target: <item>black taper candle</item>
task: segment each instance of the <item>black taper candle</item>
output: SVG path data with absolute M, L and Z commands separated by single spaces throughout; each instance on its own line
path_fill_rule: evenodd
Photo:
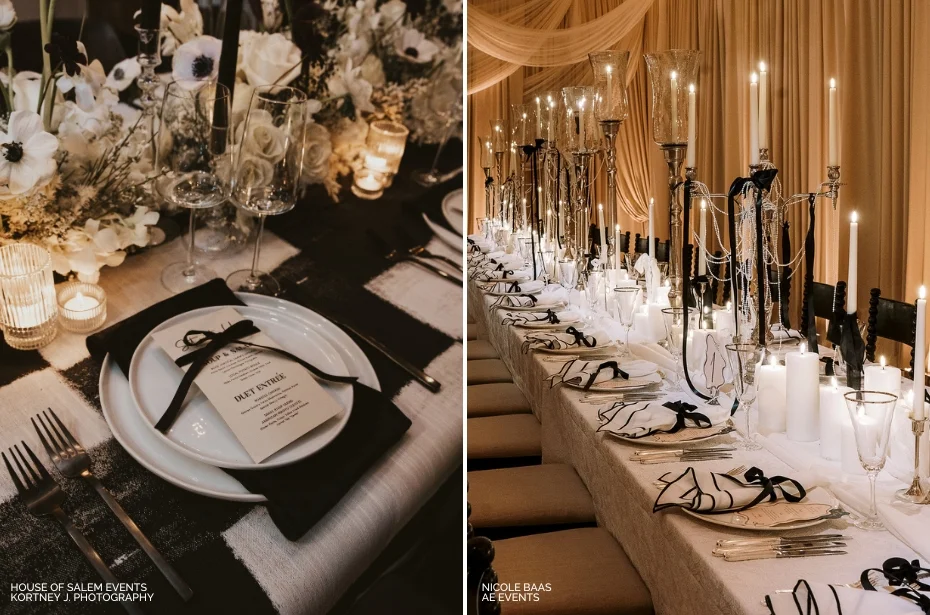
M 218 83 L 225 86 L 228 90 L 229 100 L 228 108 L 231 112 L 234 93 L 238 55 L 239 33 L 242 8 L 242 0 L 227 0 L 222 42 L 220 61 L 218 69 Z M 230 118 L 225 117 L 225 113 L 217 113 L 221 108 L 224 112 L 227 107 L 218 105 L 214 112 L 214 121 L 217 132 L 229 127 Z M 215 135 L 216 139 L 223 144 L 222 149 L 218 149 L 218 154 L 225 150 L 226 136 L 222 135 Z
M 787 329 L 791 328 L 789 309 L 788 301 L 785 300 L 790 296 L 790 288 L 786 290 L 790 282 L 789 278 L 790 272 L 790 268 L 787 263 L 791 262 L 791 250 L 789 229 L 790 229 L 789 223 L 786 219 L 782 225 L 781 247 L 782 251 L 781 255 L 783 264 L 781 268 L 781 275 L 779 276 L 780 292 L 779 302 L 780 304 L 780 313 L 782 325 Z
M 739 288 L 737 284 L 737 268 L 736 264 L 737 254 L 736 226 L 735 205 L 735 198 L 742 186 L 743 178 L 738 178 L 733 183 L 728 193 L 727 203 L 728 215 L 728 228 L 730 251 L 729 259 L 730 261 L 730 276 L 731 296 L 733 305 L 734 323 L 734 338 L 739 339 Z
M 689 371 L 687 358 L 689 318 L 688 298 L 691 297 L 691 276 L 692 264 L 688 256 L 686 242 L 682 242 L 682 251 L 681 258 L 683 264 L 682 295 L 683 320 L 682 325 L 682 355 L 683 371 L 687 385 L 693 393 L 703 400 L 709 400 L 712 398 L 699 391 L 692 382 Z M 688 237 L 692 198 L 691 194 L 692 186 L 692 180 L 686 180 L 683 185 L 684 189 L 683 206 L 683 237 Z M 703 299 L 698 309 L 703 309 Z M 703 318 L 703 314 L 699 314 L 699 318 Z
M 141 28 L 149 30 L 159 29 L 160 25 L 161 5 L 161 0 L 142 0 L 140 21 L 139 24 Z
M 765 286 L 767 281 L 766 268 L 764 260 L 764 250 L 763 246 L 764 240 L 762 217 L 763 213 L 762 206 L 763 193 L 761 187 L 755 186 L 755 223 L 756 245 L 756 266 L 758 301 L 758 310 L 757 319 L 759 330 L 759 346 L 766 347 L 766 329 L 768 325 L 766 321 L 765 298 Z

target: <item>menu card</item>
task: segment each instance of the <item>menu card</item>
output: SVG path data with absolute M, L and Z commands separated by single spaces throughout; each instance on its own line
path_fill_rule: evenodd
M 222 348 L 212 356 L 194 381 L 225 421 L 255 463 L 259 463 L 341 412 L 341 406 L 303 366 L 276 353 L 232 343 Z M 186 346 L 183 336 L 192 330 L 222 331 L 244 318 L 232 307 L 225 307 L 211 313 L 153 333 L 152 338 L 174 362 L 180 357 L 199 348 Z M 279 347 L 265 333 L 259 332 L 241 339 L 266 346 Z M 180 368 L 186 371 L 189 365 Z

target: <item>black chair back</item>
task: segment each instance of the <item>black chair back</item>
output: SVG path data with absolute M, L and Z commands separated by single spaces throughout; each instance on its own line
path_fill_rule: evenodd
M 671 241 L 667 240 L 663 242 L 658 239 L 655 239 L 655 257 L 658 262 L 669 262 L 670 250 L 670 242 Z
M 482 600 L 483 595 L 490 592 L 484 592 L 482 586 L 490 587 L 499 581 L 493 568 L 494 550 L 492 541 L 485 537 L 475 535 L 472 525 L 467 522 L 466 544 L 467 568 L 466 582 L 467 586 L 467 615 L 500 615 L 501 610 L 500 602 L 493 600 Z M 467 513 L 470 517 L 470 504 L 467 504 Z
M 635 236 L 635 253 L 638 254 L 648 253 L 648 249 L 649 245 L 648 242 L 648 238 L 644 237 L 643 238 L 638 232 Z
M 866 358 L 870 361 L 875 362 L 875 352 L 877 339 L 881 338 L 905 344 L 911 348 L 910 366 L 913 370 L 917 312 L 916 305 L 880 297 L 880 289 L 874 287 L 870 292 L 866 346 Z

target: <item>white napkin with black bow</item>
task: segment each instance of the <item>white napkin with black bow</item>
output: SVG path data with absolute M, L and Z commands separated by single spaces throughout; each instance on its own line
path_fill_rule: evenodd
M 766 477 L 759 468 L 753 467 L 746 471 L 741 478 L 689 467 L 680 475 L 666 474 L 658 479 L 666 484 L 655 503 L 654 512 L 673 507 L 678 507 L 701 513 L 715 513 L 736 512 L 744 510 L 763 502 L 772 502 L 782 499 L 789 502 L 798 502 L 806 498 L 806 490 L 800 481 L 782 476 Z
M 533 295 L 528 294 L 515 296 L 505 296 L 499 298 L 491 305 L 502 308 L 553 308 L 560 307 L 568 303 L 569 295 L 568 290 L 556 285 L 549 285 L 537 294 Z
M 607 345 L 612 340 L 606 333 L 597 329 L 582 331 L 573 326 L 569 326 L 564 332 L 557 331 L 535 332 L 526 335 L 522 346 L 523 353 L 527 353 L 532 349 L 559 350 L 574 348 L 582 349 L 595 348 Z
M 803 338 L 799 331 L 785 328 L 782 324 L 776 323 L 771 326 L 770 330 L 776 341 L 802 340 Z
M 594 385 L 617 379 L 629 387 L 660 383 L 661 379 L 655 364 L 647 361 L 639 360 L 620 362 L 614 360 L 606 361 L 588 361 L 576 359 L 566 362 L 559 372 L 548 377 L 551 388 L 560 383 L 583 387 L 587 390 Z
M 923 615 L 927 612 L 914 600 L 921 600 L 915 596 L 911 598 L 895 595 L 882 591 L 869 591 L 837 585 L 809 582 L 803 579 L 798 581 L 791 593 L 773 593 L 766 596 L 765 601 L 771 615 Z
M 487 282 L 499 280 L 508 280 L 527 281 L 533 278 L 532 270 L 524 269 L 515 269 L 503 267 L 496 267 L 494 268 L 474 271 L 471 275 L 472 279 L 479 282 Z
M 524 259 L 518 255 L 514 254 L 507 254 L 503 252 L 493 252 L 488 254 L 484 254 L 474 257 L 469 260 L 469 268 L 475 271 L 484 271 L 494 269 L 521 269 L 524 265 Z
M 540 292 L 545 286 L 544 282 L 537 280 L 531 280 L 526 282 L 514 281 L 496 282 L 487 287 L 486 291 L 490 293 L 501 294 L 535 294 Z
M 579 314 L 570 310 L 556 311 L 552 309 L 548 309 L 544 312 L 540 311 L 534 312 L 503 312 L 501 325 L 553 324 L 554 325 L 562 323 L 570 324 L 579 321 Z
M 633 403 L 617 402 L 602 410 L 598 414 L 601 424 L 597 431 L 604 431 L 621 437 L 635 439 L 658 433 L 675 433 L 689 427 L 710 428 L 722 425 L 730 418 L 730 408 L 725 406 L 695 405 L 681 400 L 668 399 L 645 402 Z

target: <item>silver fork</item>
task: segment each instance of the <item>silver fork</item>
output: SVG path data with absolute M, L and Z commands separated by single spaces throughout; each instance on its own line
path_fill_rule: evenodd
M 44 410 L 38 417 L 38 424 L 34 418 L 30 418 L 42 443 L 55 466 L 63 476 L 70 478 L 82 478 L 94 488 L 111 510 L 182 598 L 185 602 L 192 597 L 193 592 L 179 574 L 165 559 L 142 532 L 119 503 L 93 473 L 91 469 L 91 459 L 89 455 L 50 407 L 47 414 Z
M 28 462 L 17 444 L 8 451 L 19 472 L 15 471 L 5 453 L 0 453 L 21 499 L 30 513 L 37 517 L 50 516 L 59 522 L 67 532 L 96 572 L 107 582 L 115 584 L 119 582 L 110 569 L 61 507 L 67 497 L 25 442 L 20 441 L 33 463 Z M 127 601 L 122 604 L 126 611 L 134 615 L 143 615 L 143 610 Z

